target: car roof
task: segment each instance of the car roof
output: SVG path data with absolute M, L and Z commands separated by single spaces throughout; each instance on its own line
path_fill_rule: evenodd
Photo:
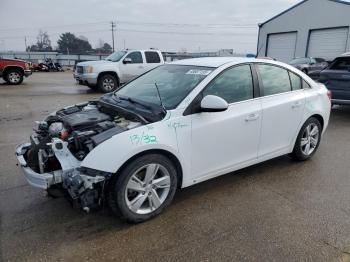
M 169 64 L 182 65 L 197 66 L 210 67 L 214 67 L 216 68 L 228 63 L 241 63 L 257 61 L 258 59 L 252 58 L 232 57 L 205 57 L 201 58 L 196 58 L 179 60 L 171 63 Z M 263 61 L 267 61 L 268 60 L 259 59 L 259 60 Z

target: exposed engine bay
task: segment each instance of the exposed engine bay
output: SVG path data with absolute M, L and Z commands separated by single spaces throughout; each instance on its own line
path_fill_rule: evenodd
M 61 168 L 60 164 L 51 148 L 50 144 L 54 138 L 59 139 L 66 143 L 69 151 L 77 160 L 81 161 L 94 147 L 115 135 L 129 129 L 137 127 L 143 124 L 135 119 L 128 119 L 114 111 L 114 113 L 104 109 L 96 102 L 82 104 L 73 106 L 57 111 L 55 115 L 51 115 L 44 120 L 46 121 L 37 122 L 38 126 L 34 134 L 30 138 L 32 146 L 27 155 L 27 161 L 29 166 L 34 170 L 41 173 L 46 172 L 50 172 Z
M 26 179 L 33 185 L 49 190 L 53 188 L 58 189 L 62 189 L 70 195 L 71 199 L 75 200 L 83 209 L 87 211 L 100 205 L 103 197 L 103 191 L 106 183 L 112 174 L 108 174 L 97 171 L 84 169 L 80 167 L 81 162 L 91 150 L 103 142 L 120 133 L 160 119 L 163 116 L 161 111 L 152 111 L 152 108 L 134 107 L 132 102 L 114 98 L 107 94 L 98 101 L 93 101 L 64 108 L 50 115 L 43 121 L 37 122 L 37 126 L 30 138 L 30 144 L 25 144 L 18 148 L 16 152 L 18 158 L 24 170 L 27 174 Z M 38 174 L 47 178 L 44 182 L 40 181 L 40 185 L 35 180 Z M 138 111 L 144 110 L 146 114 L 140 114 Z M 31 176 L 31 181 L 28 180 Z M 134 109 L 130 111 L 129 108 Z

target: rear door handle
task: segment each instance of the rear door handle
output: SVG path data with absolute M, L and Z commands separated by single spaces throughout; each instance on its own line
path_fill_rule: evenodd
M 302 102 L 298 101 L 299 102 L 295 102 L 292 106 L 293 110 L 295 108 L 298 108 L 302 106 Z
M 259 118 L 259 114 L 255 113 L 253 114 L 248 115 L 245 119 L 246 122 L 255 121 Z

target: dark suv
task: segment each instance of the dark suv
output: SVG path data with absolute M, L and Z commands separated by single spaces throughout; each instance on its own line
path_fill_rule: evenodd
M 331 63 L 329 67 L 321 72 L 319 82 L 324 83 L 328 89 L 332 91 L 332 104 L 350 104 L 350 53 L 347 53 L 337 58 Z
M 321 58 L 306 57 L 304 58 L 297 58 L 289 62 L 289 64 L 304 72 L 304 73 L 309 75 L 310 77 L 314 79 L 318 79 L 320 75 L 320 72 L 328 66 L 328 62 L 325 59 Z

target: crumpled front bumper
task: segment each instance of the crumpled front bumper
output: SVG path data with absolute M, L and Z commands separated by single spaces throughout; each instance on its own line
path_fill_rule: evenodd
M 59 170 L 47 173 L 38 173 L 31 169 L 28 165 L 24 157 L 25 153 L 27 152 L 31 145 L 30 143 L 20 144 L 16 149 L 16 153 L 15 153 L 20 166 L 25 177 L 29 184 L 35 187 L 43 189 L 47 189 L 53 185 L 62 182 L 62 170 Z

